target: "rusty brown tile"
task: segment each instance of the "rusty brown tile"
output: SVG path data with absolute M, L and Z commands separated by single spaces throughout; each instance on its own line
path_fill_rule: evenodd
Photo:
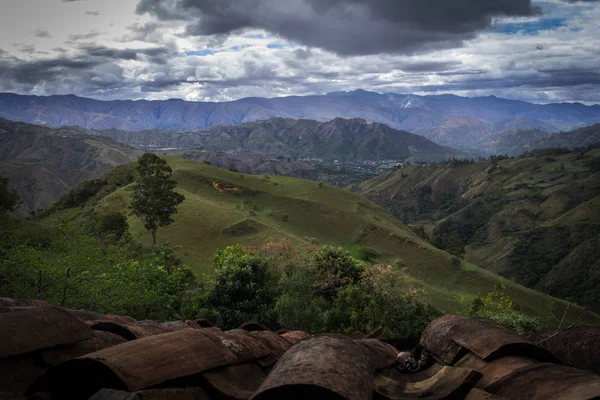
M 302 331 L 288 331 L 280 335 L 282 337 L 292 344 L 294 344 L 300 341 L 309 337 L 311 336 L 307 333 Z
M 261 341 L 251 336 L 249 332 L 241 329 L 234 329 L 236 330 L 212 332 L 215 336 L 219 338 L 222 344 L 230 350 L 236 357 L 236 363 L 239 364 L 265 357 L 271 354 L 271 349 Z
M 120 344 L 126 341 L 123 337 L 108 332 L 100 331 L 94 331 L 93 337 L 89 339 L 69 345 L 63 345 L 41 351 L 41 357 L 47 364 L 52 366 L 57 365 L 65 361 L 75 358 L 98 351 L 102 349 Z
M 484 391 L 479 389 L 471 389 L 471 390 L 464 400 L 502 400 L 503 398 Z
M 412 398 L 426 398 L 430 400 L 453 399 L 457 399 L 464 398 L 477 382 L 481 375 L 477 372 L 473 370 L 464 368 L 444 366 L 434 375 L 421 381 L 416 381 L 392 369 L 385 370 L 375 376 L 374 383 L 374 389 L 382 398 L 392 400 L 404 400 Z
M 0 399 L 8 398 L 9 394 L 13 396 L 19 396 L 23 397 L 23 394 L 32 382 L 45 372 L 48 368 L 39 358 L 37 353 L 29 353 L 22 355 L 14 356 L 0 360 Z
M 208 384 L 206 389 L 208 393 L 214 393 L 216 398 L 221 398 L 241 400 L 246 400 L 251 398 L 266 378 L 266 373 L 257 365 L 253 363 L 247 363 L 239 365 L 232 365 L 215 369 L 202 373 Z
M 183 323 L 173 324 L 163 324 L 152 321 L 145 320 L 141 321 L 125 322 L 102 320 L 104 321 L 97 321 L 89 326 L 94 330 L 110 332 L 119 335 L 128 340 L 133 340 L 149 336 L 172 332 L 184 329 L 192 329 L 192 327 Z
M 237 328 L 249 331 L 267 331 L 271 330 L 264 325 L 257 322 L 247 322 L 242 324 Z
M 530 366 L 534 364 L 539 364 L 537 361 L 523 357 L 513 356 L 502 357 L 488 362 L 481 359 L 477 356 L 471 353 L 470 353 L 454 365 L 473 369 L 481 373 L 482 377 L 476 387 L 484 389 L 495 382 L 519 369 Z
M 362 400 L 371 399 L 372 393 L 373 374 L 372 357 L 366 347 L 361 346 L 349 338 L 326 336 L 318 336 L 302 340 L 288 350 L 277 363 L 253 398 L 257 400 L 274 399 L 319 398 L 327 399 L 332 398 Z
M 600 375 L 600 328 L 596 327 L 576 327 L 574 328 L 561 330 L 557 332 L 555 329 L 546 330 L 530 337 L 532 342 L 537 343 L 551 352 L 564 364 L 569 366 L 594 372 Z
M 108 388 L 131 391 L 132 392 L 148 388 L 170 380 L 194 375 L 207 370 L 235 363 L 238 358 L 221 341 L 217 336 L 204 330 L 185 329 L 180 331 L 147 337 L 127 342 L 95 352 L 79 358 L 67 361 L 48 371 L 29 388 L 28 393 L 48 392 L 61 399 L 77 399 L 89 397 L 102 388 Z
M 600 376 L 590 372 L 556 364 L 540 363 L 519 369 L 488 386 L 485 391 L 510 399 L 545 400 L 552 399 L 559 400 L 584 400 L 600 398 Z
M 119 391 L 111 389 L 102 389 L 88 400 L 211 400 L 209 398 L 202 388 L 193 387 L 195 388 L 175 388 L 161 389 L 145 390 L 132 393 L 123 391 Z
M 83 322 L 60 308 L 49 306 L 40 306 L 0 315 L 0 359 L 11 356 L 64 344 L 70 344 L 91 338 L 93 334 L 92 330 Z
M 472 319 L 451 315 L 447 315 L 438 318 L 428 325 L 421 336 L 421 344 L 439 360 L 449 365 L 453 365 L 461 357 L 465 354 L 464 348 L 485 360 L 513 354 L 520 355 L 545 362 L 557 362 L 556 358 L 548 351 L 532 343 L 520 335 L 488 320 L 480 319 Z

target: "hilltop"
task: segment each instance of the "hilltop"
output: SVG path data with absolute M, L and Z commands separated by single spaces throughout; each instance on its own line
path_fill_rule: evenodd
M 348 191 L 310 181 L 287 177 L 245 175 L 177 157 L 166 157 L 178 183 L 177 190 L 187 198 L 181 205 L 172 225 L 159 230 L 158 240 L 180 246 L 180 256 L 197 272 L 211 273 L 213 253 L 223 247 L 239 243 L 245 246 L 259 246 L 270 240 L 276 241 L 286 238 L 300 247 L 328 244 L 347 247 L 358 246 L 374 249 L 379 255 L 376 262 L 393 264 L 403 275 L 405 284 L 418 286 L 425 291 L 428 299 L 437 307 L 447 312 L 457 311 L 465 300 L 469 302 L 478 295 L 487 293 L 501 282 L 498 276 L 468 263 L 458 262 L 451 255 L 428 244 L 382 208 Z M 524 312 L 544 318 L 560 318 L 566 307 L 565 302 L 507 281 L 507 294 L 521 305 Z M 89 212 L 126 211 L 131 197 L 131 186 L 124 186 L 109 194 L 103 193 L 73 210 L 75 214 Z M 150 237 L 135 217 L 128 216 L 131 233 L 145 244 L 151 243 Z M 596 317 L 572 306 L 573 313 L 569 318 L 581 317 L 590 322 L 597 322 Z M 72 212 L 64 209 L 60 214 Z
M 395 215 L 418 230 L 425 237 L 438 245 L 459 253 L 464 249 L 464 258 L 468 261 L 533 288 L 598 309 L 600 305 L 598 273 L 600 222 L 597 210 L 600 203 L 600 148 L 572 151 L 562 149 L 537 150 L 522 157 L 510 159 L 495 159 L 490 162 L 469 163 L 460 161 L 432 166 L 403 168 L 362 183 L 357 189 L 365 197 L 387 208 Z

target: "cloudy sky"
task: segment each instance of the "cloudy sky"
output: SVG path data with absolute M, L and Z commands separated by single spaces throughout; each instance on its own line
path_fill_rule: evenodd
M 156 99 L 179 98 L 197 101 L 223 101 L 252 96 L 268 97 L 327 93 L 332 91 L 362 89 L 380 92 L 428 94 L 450 93 L 469 96 L 490 95 L 538 102 L 575 101 L 600 104 L 600 2 L 595 0 L 395 0 L 0 0 L 0 91 L 40 95 L 73 94 L 101 99 Z

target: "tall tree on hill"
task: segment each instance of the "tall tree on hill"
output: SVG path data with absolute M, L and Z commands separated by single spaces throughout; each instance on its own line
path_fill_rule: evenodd
M 138 165 L 137 169 L 138 175 L 133 190 L 133 196 L 131 206 L 133 214 L 139 217 L 147 230 L 151 232 L 153 239 L 153 246 L 156 245 L 156 233 L 158 228 L 166 226 L 174 222 L 171 216 L 177 212 L 177 206 L 183 202 L 186 197 L 173 191 L 177 183 L 172 177 L 172 170 L 167 164 L 165 160 L 152 153 L 145 153 L 138 160 Z

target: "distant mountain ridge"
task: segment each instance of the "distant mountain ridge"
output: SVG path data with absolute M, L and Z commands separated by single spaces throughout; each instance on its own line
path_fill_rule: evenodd
M 97 134 L 110 137 L 120 142 L 140 148 L 184 148 L 188 149 L 201 148 L 216 150 L 258 153 L 273 157 L 310 158 L 322 158 L 327 160 L 356 161 L 393 159 L 397 160 L 430 161 L 441 161 L 453 157 L 458 157 L 465 154 L 456 150 L 436 144 L 421 136 L 394 129 L 379 123 L 371 123 L 359 118 L 347 120 L 339 118 L 326 122 L 277 118 L 252 122 L 231 126 L 219 126 L 197 131 L 171 131 L 151 130 L 138 132 L 111 130 L 93 132 Z
M 349 92 L 336 92 L 325 95 L 297 96 L 270 98 L 246 98 L 229 102 L 191 102 L 174 99 L 161 101 L 131 100 L 100 101 L 71 95 L 43 97 L 5 93 L 0 95 L 0 117 L 18 121 L 55 126 L 70 126 L 75 125 L 98 130 L 113 129 L 136 131 L 151 129 L 166 130 L 197 130 L 219 125 L 232 125 L 277 117 L 326 121 L 338 118 L 358 118 L 386 124 L 394 128 L 420 134 L 424 134 L 448 121 L 455 120 L 450 124 L 454 130 L 461 127 L 461 121 L 472 127 L 474 121 L 464 118 L 476 119 L 491 132 L 496 132 L 509 128 L 533 128 L 550 132 L 565 131 L 600 122 L 600 105 L 588 106 L 578 103 L 533 104 L 522 101 L 502 99 L 493 96 L 469 98 L 452 95 L 423 96 L 398 94 L 382 94 L 360 90 Z M 451 137 L 449 142 L 439 141 L 440 144 L 467 149 L 454 143 L 464 139 Z

